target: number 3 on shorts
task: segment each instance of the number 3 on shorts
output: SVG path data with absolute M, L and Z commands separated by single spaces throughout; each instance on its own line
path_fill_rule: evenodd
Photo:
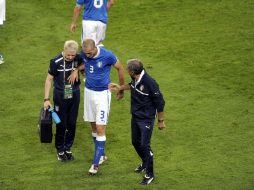
M 97 8 L 101 8 L 103 4 L 103 0 L 94 0 L 94 7 Z
M 101 115 L 100 119 L 103 120 L 104 120 L 105 115 L 105 111 L 102 111 L 101 109 Z

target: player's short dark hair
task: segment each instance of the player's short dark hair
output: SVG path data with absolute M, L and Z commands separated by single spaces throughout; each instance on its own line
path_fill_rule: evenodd
M 82 47 L 83 45 L 83 49 L 84 48 L 94 49 L 95 47 L 95 41 L 92 39 L 85 39 L 83 42 Z

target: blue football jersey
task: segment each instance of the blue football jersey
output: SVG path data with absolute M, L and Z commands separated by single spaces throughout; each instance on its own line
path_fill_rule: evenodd
M 107 0 L 76 0 L 76 3 L 83 6 L 84 5 L 83 19 L 86 20 L 100 21 L 106 24 L 108 19 L 107 6 Z
M 81 50 L 80 56 L 82 57 L 84 65 L 85 65 L 85 72 L 86 76 L 85 87 L 92 90 L 98 91 L 102 91 L 108 89 L 108 85 L 111 81 L 110 80 L 110 74 L 111 66 L 115 64 L 117 62 L 117 58 L 113 53 L 112 51 L 107 50 L 103 47 L 97 47 L 98 49 L 98 53 L 95 57 L 91 58 L 86 57 L 86 56 Z

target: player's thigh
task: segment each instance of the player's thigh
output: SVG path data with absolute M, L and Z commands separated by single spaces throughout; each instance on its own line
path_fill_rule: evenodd
M 97 32 L 97 39 L 98 43 L 104 40 L 105 39 L 106 31 L 106 24 L 102 22 L 98 21 L 97 24 L 97 29 L 96 27 L 97 31 L 96 34 Z
M 93 39 L 96 43 L 97 38 L 96 34 L 97 30 L 96 31 L 97 26 L 96 21 L 89 21 L 83 20 L 82 23 L 82 30 L 83 40 L 88 39 Z
M 96 107 L 93 97 L 94 97 L 94 93 L 93 91 L 86 88 L 84 90 L 84 119 L 85 121 L 94 122 L 96 121 Z

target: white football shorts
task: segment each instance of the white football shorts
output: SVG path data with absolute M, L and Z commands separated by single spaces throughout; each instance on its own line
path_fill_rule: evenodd
M 1 25 L 4 23 L 2 22 L 6 20 L 6 15 L 5 17 L 6 12 L 5 14 L 6 10 L 6 4 L 5 6 L 6 2 L 5 0 L 0 0 L 0 25 Z
M 97 45 L 102 41 L 105 39 L 106 28 L 106 24 L 100 21 L 96 21 L 84 20 L 82 22 L 82 34 L 81 39 L 82 43 L 85 39 L 92 39 L 94 40 L 96 45 Z
M 111 94 L 110 90 L 99 91 L 95 91 L 85 88 L 84 91 L 84 121 L 92 122 L 96 122 L 96 124 L 101 125 L 107 125 L 108 121 L 108 118 L 110 110 Z

